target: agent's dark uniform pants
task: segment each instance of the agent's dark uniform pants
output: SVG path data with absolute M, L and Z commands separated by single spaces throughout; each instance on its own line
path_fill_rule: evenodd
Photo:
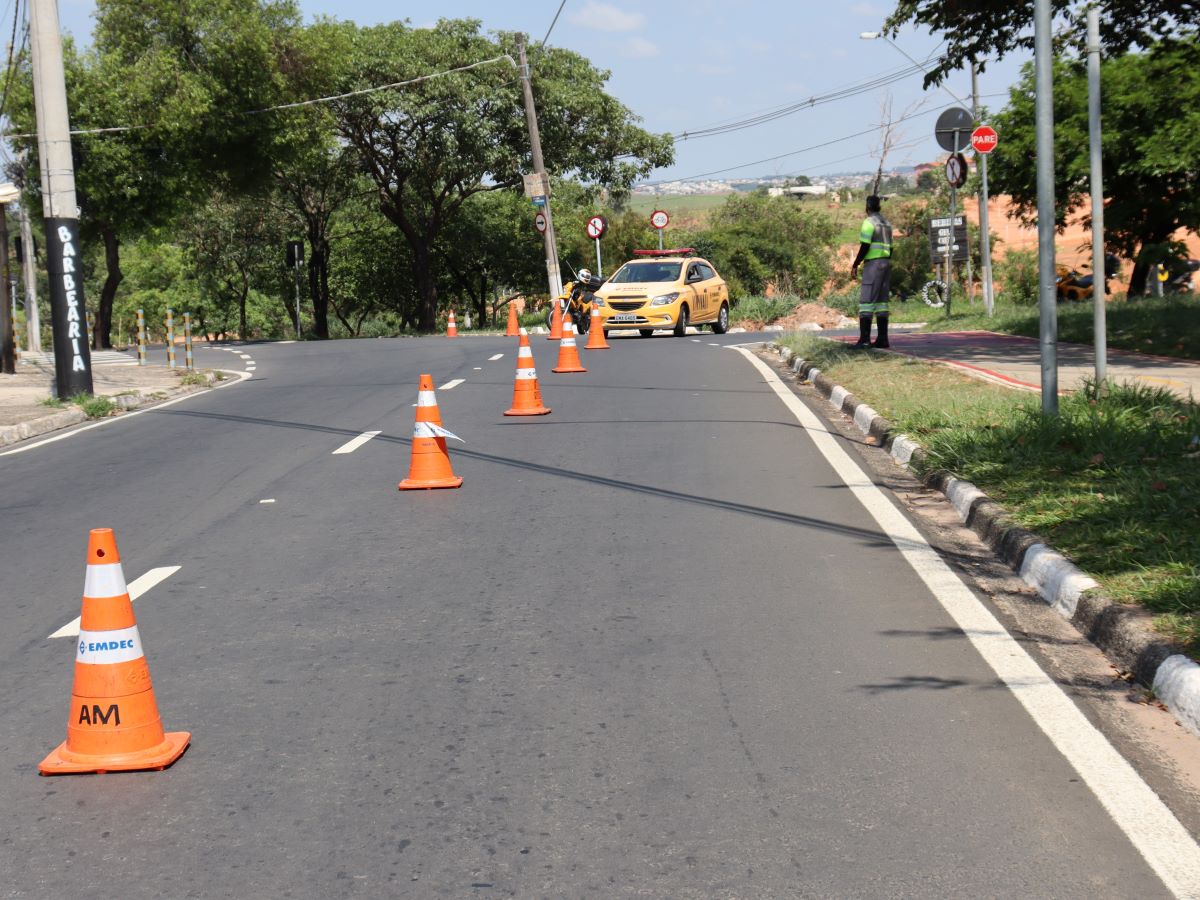
M 864 261 L 859 310 L 860 317 L 869 317 L 873 315 L 887 315 L 889 311 L 888 301 L 890 293 L 891 262 L 889 258 L 877 258 Z

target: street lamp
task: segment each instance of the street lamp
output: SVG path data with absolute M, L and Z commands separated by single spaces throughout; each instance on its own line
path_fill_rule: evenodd
M 981 253 L 983 267 L 982 284 L 984 304 L 988 315 L 992 315 L 994 307 L 988 202 L 989 191 L 986 154 L 978 154 L 978 163 L 981 181 L 981 194 L 979 200 L 979 210 Z M 870 31 L 860 33 L 860 40 L 873 40 L 882 39 L 925 73 L 929 72 L 922 63 L 912 57 L 882 32 Z M 979 119 L 978 88 L 976 70 L 974 60 L 970 66 L 972 89 L 971 113 L 977 124 Z M 944 91 L 961 104 L 966 105 L 966 101 L 954 94 L 943 81 L 940 85 Z M 968 259 L 968 277 L 971 272 Z

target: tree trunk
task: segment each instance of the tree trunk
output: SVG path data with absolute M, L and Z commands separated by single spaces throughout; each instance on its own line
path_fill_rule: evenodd
M 1149 264 L 1142 261 L 1138 261 L 1133 268 L 1128 289 L 1127 299 L 1131 300 L 1142 297 L 1145 293 L 1146 286 L 1150 268 Z
M 436 281 L 434 275 L 431 247 L 427 243 L 419 242 L 413 247 L 414 271 L 419 301 L 419 316 L 417 326 L 420 332 L 435 332 L 437 325 L 438 297 Z
M 245 272 L 241 272 L 242 282 L 239 298 L 239 339 L 245 342 L 248 338 L 248 329 L 247 322 L 246 307 L 248 292 L 248 279 Z
M 308 266 L 308 276 L 310 296 L 313 307 L 314 323 L 313 327 L 315 336 L 319 339 L 329 339 L 329 262 L 330 246 L 318 224 L 310 220 L 308 228 L 310 255 Z
M 106 277 L 100 295 L 93 335 L 93 349 L 111 349 L 112 311 L 116 293 L 119 285 L 123 279 L 123 274 L 120 269 L 119 241 L 114 230 L 110 227 L 103 227 L 102 234 L 105 250 Z

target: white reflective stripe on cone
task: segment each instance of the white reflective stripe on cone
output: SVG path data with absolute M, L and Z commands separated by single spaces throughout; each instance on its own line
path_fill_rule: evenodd
M 527 346 L 520 346 L 518 352 L 518 358 L 532 358 L 531 348 Z
M 419 393 L 417 405 L 420 407 L 433 407 L 437 406 L 436 395 L 435 391 L 420 391 Z
M 519 330 L 519 335 L 523 336 L 527 336 L 528 332 L 526 328 L 524 327 L 520 327 Z
M 536 369 L 532 368 L 519 368 L 516 372 L 516 380 L 536 380 L 537 378 Z
M 103 598 L 119 596 L 127 593 L 127 588 L 121 562 L 106 564 L 88 564 L 86 570 L 84 596 L 95 598 Z
M 81 630 L 77 641 L 76 663 L 104 665 L 126 662 L 144 657 L 137 625 L 123 629 L 93 632 Z

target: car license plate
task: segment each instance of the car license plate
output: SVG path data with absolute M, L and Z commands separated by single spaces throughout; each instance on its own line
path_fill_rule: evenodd
M 617 314 L 610 317 L 610 321 L 615 322 L 635 322 L 637 318 L 635 314 Z

